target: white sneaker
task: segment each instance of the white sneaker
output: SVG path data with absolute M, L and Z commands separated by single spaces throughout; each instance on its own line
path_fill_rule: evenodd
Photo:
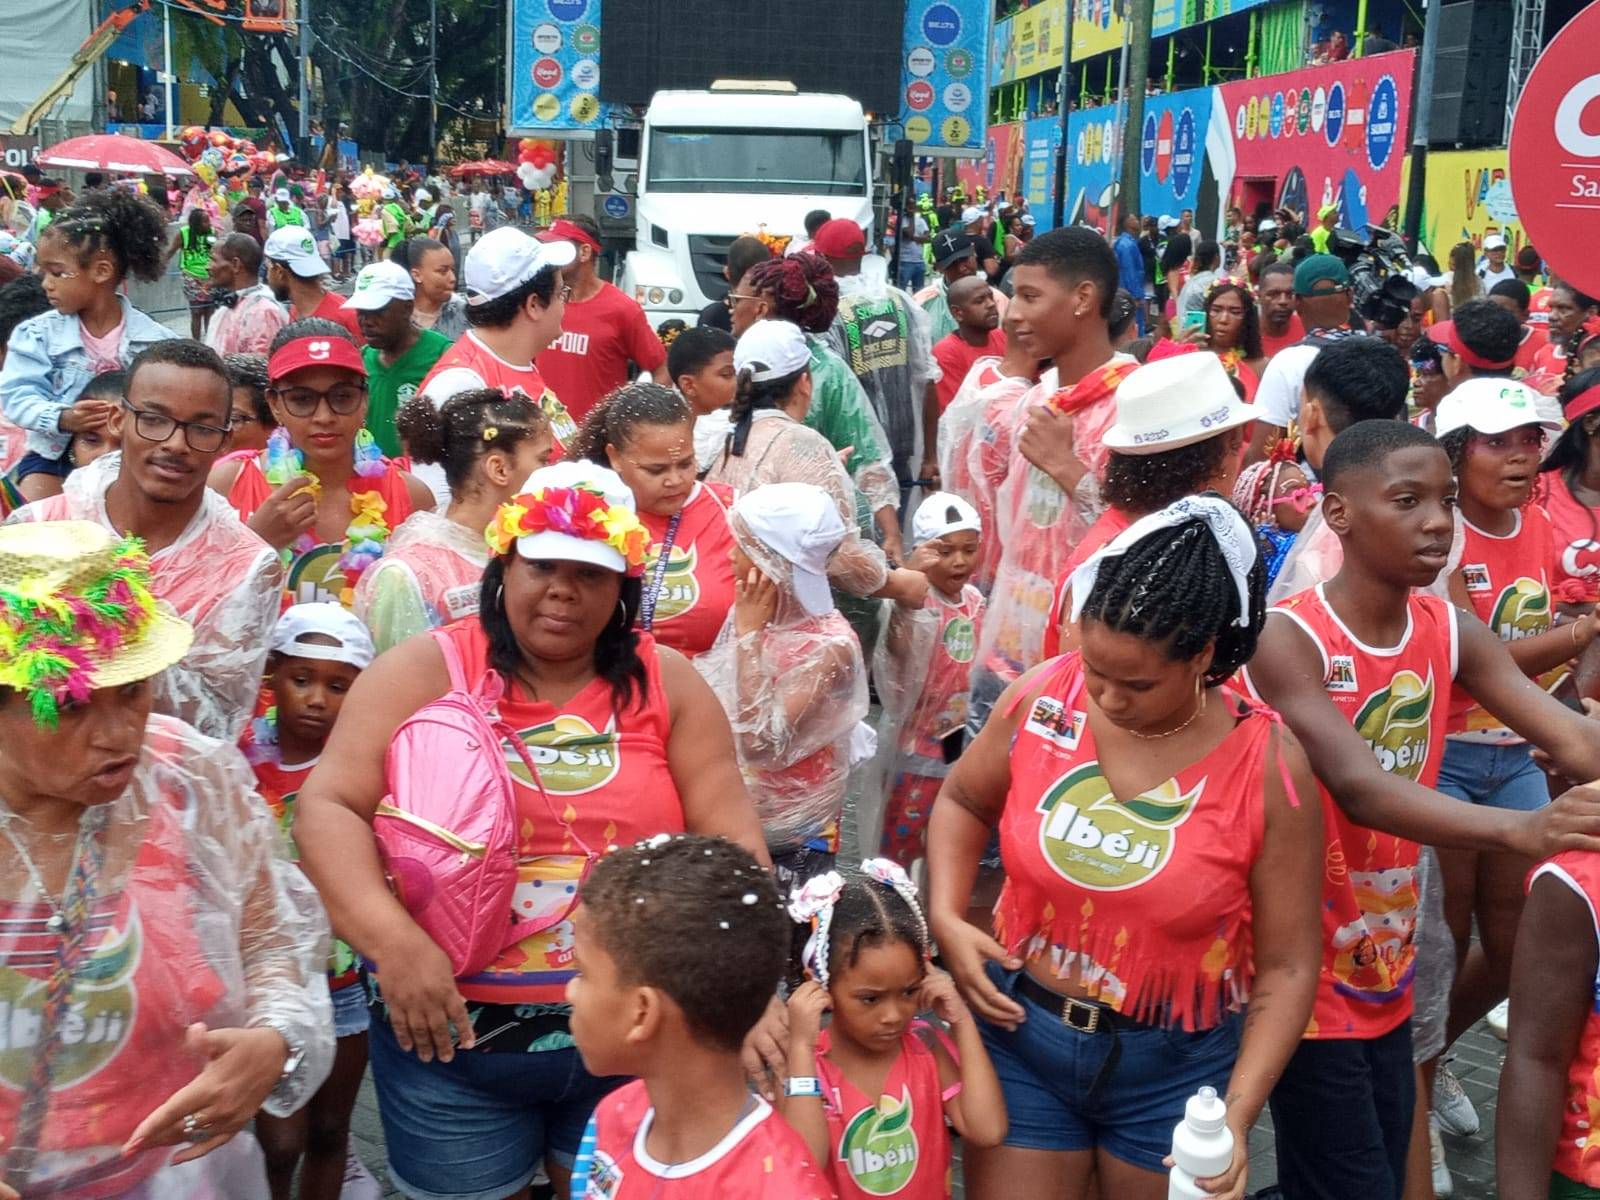
M 1457 1136 L 1468 1137 L 1475 1136 L 1480 1131 L 1481 1123 L 1473 1105 L 1447 1062 L 1440 1062 L 1437 1069 L 1432 1095 L 1432 1107 L 1434 1118 L 1441 1129 Z
M 1505 1000 L 1496 1005 L 1485 1017 L 1486 1024 L 1492 1033 L 1502 1041 L 1508 1040 L 1509 1000 Z
M 1441 1138 L 1438 1117 L 1430 1114 L 1429 1131 L 1430 1159 L 1433 1190 L 1436 1200 L 1449 1200 L 1454 1190 L 1453 1178 L 1447 1164 Z
M 345 1173 L 340 1193 L 340 1200 L 383 1200 L 382 1188 L 365 1166 L 357 1153 L 352 1139 L 347 1149 L 347 1157 Z

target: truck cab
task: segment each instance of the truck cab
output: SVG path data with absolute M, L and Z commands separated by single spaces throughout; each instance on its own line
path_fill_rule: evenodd
M 872 195 L 870 147 L 865 113 L 859 103 L 841 95 L 797 93 L 790 84 L 720 83 L 705 91 L 664 91 L 654 94 L 646 113 L 639 145 L 634 248 L 625 257 L 618 285 L 642 305 L 653 325 L 674 316 L 689 321 L 728 290 L 722 273 L 731 241 L 765 226 L 766 233 L 804 239 L 804 215 L 817 208 L 855 221 L 870 231 Z

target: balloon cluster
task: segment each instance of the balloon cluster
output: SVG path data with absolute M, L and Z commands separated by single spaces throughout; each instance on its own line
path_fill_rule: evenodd
M 353 236 L 361 245 L 374 249 L 386 239 L 379 210 L 379 205 L 385 192 L 393 187 L 387 177 L 374 173 L 370 165 L 349 184 L 352 195 L 356 198 L 356 213 L 357 219 L 352 231 Z
M 548 189 L 554 182 L 559 169 L 559 154 L 554 143 L 542 139 L 522 138 L 518 144 L 518 159 L 517 178 L 525 189 L 536 192 Z

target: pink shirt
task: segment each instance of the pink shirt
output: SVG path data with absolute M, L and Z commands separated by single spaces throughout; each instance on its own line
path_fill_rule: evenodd
M 94 374 L 122 370 L 122 364 L 119 353 L 126 329 L 126 321 L 121 321 L 104 335 L 93 336 L 80 320 L 79 325 L 80 338 Z

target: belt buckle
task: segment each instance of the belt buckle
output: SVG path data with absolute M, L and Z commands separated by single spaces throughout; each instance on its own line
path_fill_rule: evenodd
M 1068 998 L 1064 1000 L 1060 1019 L 1065 1026 L 1079 1032 L 1090 1034 L 1097 1032 L 1101 1016 L 1101 1006 L 1084 1002 L 1075 998 Z

